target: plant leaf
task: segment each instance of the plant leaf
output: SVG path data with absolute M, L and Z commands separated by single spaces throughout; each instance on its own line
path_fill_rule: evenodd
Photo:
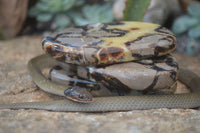
M 65 12 L 72 8 L 74 5 L 76 1 L 77 0 L 62 0 L 62 11 Z
M 200 25 L 195 27 L 194 27 L 190 29 L 189 28 L 188 36 L 194 39 L 200 39 Z
M 51 20 L 52 18 L 52 14 L 48 13 L 41 13 L 37 16 L 36 20 L 37 18 L 37 21 L 42 22 L 46 22 Z
M 197 43 L 194 39 L 190 39 L 186 45 L 186 50 L 187 54 L 192 56 L 197 54 L 198 52 L 198 47 Z
M 200 19 L 200 4 L 196 6 L 188 6 L 187 11 L 188 9 L 188 13 L 192 16 Z
M 197 19 L 186 15 L 185 15 L 183 16 L 182 16 L 175 20 L 172 27 L 172 30 L 176 35 L 186 32 L 189 28 L 194 26 L 198 24 L 199 23 Z
M 113 20 L 113 15 L 111 10 L 111 6 L 110 4 L 98 5 L 97 4 L 95 5 L 90 6 L 88 5 L 83 7 L 82 10 L 84 18 L 88 20 L 89 23 L 106 22 L 109 22 Z
M 124 16 L 123 20 L 126 21 L 142 21 L 144 15 L 149 5 L 150 1 L 151 0 L 127 0 L 126 7 L 124 12 Z

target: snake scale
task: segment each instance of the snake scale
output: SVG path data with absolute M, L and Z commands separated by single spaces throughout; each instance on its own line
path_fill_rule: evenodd
M 13 109 L 19 109 L 23 108 L 32 109 L 43 109 L 55 111 L 66 111 L 91 112 L 114 111 L 124 111 L 138 109 L 145 109 L 168 108 L 194 108 L 200 106 L 200 77 L 188 70 L 180 68 L 179 71 L 178 80 L 180 81 L 192 89 L 192 93 L 184 94 L 176 94 L 154 95 L 130 96 L 119 96 L 99 97 L 95 97 L 93 102 L 87 103 L 82 103 L 76 102 L 69 100 L 47 101 L 39 102 L 16 103 L 8 104 L 0 104 L 0 109 L 8 108 Z M 62 96 L 64 96 L 64 91 L 66 87 L 52 82 L 43 75 L 42 70 L 48 67 L 52 67 L 60 63 L 46 55 L 41 55 L 30 60 L 28 64 L 28 69 L 33 80 L 36 84 L 39 87 L 43 90 L 47 92 Z M 159 47 L 159 49 L 155 48 L 156 54 L 154 50 L 154 54 L 158 55 L 163 52 L 170 51 L 170 50 L 163 49 Z M 101 64 L 108 63 L 106 58 L 106 60 L 101 60 L 98 62 L 92 60 L 92 64 L 97 63 Z M 133 55 L 132 60 L 145 57 L 146 55 L 141 56 L 140 57 L 138 53 Z M 76 64 L 80 62 L 74 61 L 75 57 L 70 57 L 69 61 L 70 61 Z M 59 60 L 64 58 L 59 58 L 59 53 L 55 53 L 58 55 L 52 54 Z M 95 38 L 98 43 L 103 43 L 97 38 Z M 118 58 L 124 61 L 127 61 L 127 58 L 122 59 L 123 58 Z M 118 35 L 119 33 L 115 31 L 111 31 Z M 83 63 L 91 63 L 85 60 Z M 132 28 L 132 30 L 139 30 L 136 28 Z M 128 43 L 133 43 L 133 41 L 126 43 L 129 45 Z M 170 49 L 174 49 L 174 46 L 170 48 Z M 113 34 L 106 34 L 110 36 Z M 164 32 L 161 30 L 162 32 L 162 36 Z M 109 29 L 107 32 L 110 33 Z M 147 36 L 152 36 L 151 34 Z M 105 56 L 102 57 L 105 59 Z M 104 29 L 105 31 L 108 29 Z M 124 33 L 127 31 L 123 31 Z M 115 59 L 111 61 L 115 61 Z

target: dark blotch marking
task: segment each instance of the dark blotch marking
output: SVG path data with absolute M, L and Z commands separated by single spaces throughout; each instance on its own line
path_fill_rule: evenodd
M 130 93 L 131 89 L 127 86 L 119 81 L 119 80 L 115 78 L 101 73 L 93 72 L 92 74 L 91 72 L 91 77 L 97 81 L 95 82 L 101 83 L 112 92 L 116 92 L 120 95 L 124 95 Z
M 157 46 L 155 49 L 156 52 L 154 53 L 164 52 L 168 51 L 170 48 L 169 46 L 169 48 L 165 48 L 163 47 Z M 172 49 L 174 47 L 171 46 Z
M 171 49 L 173 49 L 175 47 L 175 43 L 173 38 L 169 36 L 160 40 L 166 40 L 170 42 L 172 40 L 173 41 L 171 45 L 170 44 L 168 48 L 157 46 L 156 47 L 154 51 L 154 55 L 156 56 L 160 53 L 165 53 Z
M 58 66 L 53 66 L 55 67 L 51 67 L 53 68 L 49 71 L 52 72 L 54 70 L 62 70 L 62 67 Z
M 153 69 L 157 71 L 157 72 L 162 71 L 168 71 L 164 69 L 157 66 L 153 64 L 151 67 Z M 154 61 L 154 63 L 155 63 L 155 62 Z
M 144 54 L 144 56 L 139 54 L 133 53 L 132 56 L 135 57 L 139 58 L 142 59 L 140 58 L 154 57 L 159 55 L 159 53 L 165 53 L 171 49 L 173 49 L 175 46 L 175 41 L 173 37 L 171 36 L 166 36 L 168 37 L 161 39 L 163 40 L 172 41 L 172 42 L 171 46 L 170 44 L 168 48 L 157 46 L 155 45 L 157 44 L 152 44 L 149 46 L 155 47 L 154 54 L 155 55 L 149 55 L 145 56 Z M 137 39 L 125 42 L 126 47 L 129 49 L 131 48 L 129 48 L 132 44 L 133 46 L 135 42 L 139 41 L 144 38 L 147 37 L 156 35 L 154 34 L 146 34 L 146 35 L 138 37 Z
M 154 50 L 154 55 L 157 56 L 158 56 L 159 52 L 159 48 L 157 46 Z
M 122 54 L 124 51 L 122 48 L 114 47 L 109 47 L 108 49 L 107 47 L 108 54 L 109 52 L 111 56 L 115 58 L 116 57 Z
M 56 53 L 53 49 L 52 51 L 52 46 L 50 45 L 46 46 L 45 49 L 46 53 L 53 57 L 54 55 L 55 57 Z
M 140 54 L 132 53 L 132 56 L 137 58 L 141 58 L 144 57 Z
M 107 22 L 109 23 L 104 23 L 105 26 L 110 25 L 125 25 L 125 23 L 121 22 Z
M 174 79 L 172 80 L 175 81 L 176 81 L 177 73 L 173 71 L 171 72 L 170 73 L 170 78 Z
M 174 58 L 167 58 L 165 61 L 166 64 L 172 67 L 174 67 L 178 68 L 178 63 L 177 62 L 172 59 Z
M 101 60 L 106 60 L 109 56 L 113 58 L 115 58 L 121 55 L 122 53 L 123 55 L 124 50 L 122 48 L 114 47 L 107 47 L 109 48 L 104 48 L 100 51 L 99 55 Z
M 142 59 L 151 58 L 155 56 L 153 55 L 143 55 L 135 53 L 132 53 L 132 57 L 136 58 L 137 59 Z
M 166 48 L 158 46 L 157 46 L 154 51 L 154 55 L 157 56 L 158 56 L 159 53 L 163 53 L 168 51 L 170 48 Z
M 161 26 L 155 29 L 155 31 L 160 32 L 160 33 L 165 33 L 166 34 L 172 35 L 170 32 L 167 32 L 167 31 L 170 31 L 167 28 Z M 165 32 L 166 31 L 166 32 Z
M 71 35 L 75 33 L 73 32 L 64 32 L 66 33 L 61 33 L 56 35 L 55 39 L 60 38 L 81 38 L 82 36 L 83 35 L 75 36 Z
M 125 35 L 125 34 L 129 32 L 128 30 L 124 30 L 116 28 L 108 29 L 107 30 L 107 26 L 112 25 L 124 25 L 125 23 L 117 22 L 115 22 L 111 23 L 104 23 L 103 27 L 100 29 L 109 33 L 112 33 L 114 35 L 106 36 L 102 35 L 101 37 L 121 37 Z
M 105 48 L 101 50 L 99 54 L 101 60 L 105 60 L 107 56 L 107 54 L 108 54 L 106 49 Z
M 85 31 L 89 30 L 88 29 L 88 25 L 83 25 L 81 26 L 76 26 L 73 28 L 79 28 L 84 30 Z
M 103 35 L 100 37 L 107 37 L 105 38 L 110 37 L 121 37 L 125 35 L 125 34 L 129 32 L 130 31 L 118 29 L 107 29 L 103 27 L 102 30 L 103 30 L 109 33 L 112 33 L 114 35 Z
M 57 60 L 62 62 L 66 62 L 65 61 L 66 58 L 64 53 L 61 54 L 57 57 L 53 57 Z
M 113 35 L 107 36 L 102 35 L 101 37 L 119 37 L 123 36 L 130 31 L 124 30 L 123 30 L 115 28 L 111 29 L 107 29 L 107 26 L 112 25 L 110 26 L 115 25 L 123 25 L 126 23 L 120 22 L 113 22 L 109 23 L 103 23 L 103 27 L 100 29 L 109 33 L 113 33 Z M 83 29 L 82 36 L 94 37 L 96 36 L 91 36 L 87 35 L 87 30 L 88 32 L 89 28 L 91 29 L 90 25 L 88 24 L 89 25 L 77 26 L 74 28 L 79 28 Z
M 47 54 L 56 59 L 57 60 L 61 61 L 65 61 L 65 54 L 62 48 L 61 44 L 55 41 L 54 38 L 50 37 L 48 37 L 42 42 L 43 48 Z M 44 46 L 45 45 L 47 46 Z
M 75 86 L 76 84 L 76 82 L 75 82 L 71 80 L 70 79 L 68 86 Z
M 51 68 L 49 72 L 49 77 L 47 78 L 51 80 L 51 77 L 52 73 L 51 75 L 52 71 L 57 70 L 62 70 L 62 67 L 58 66 L 55 66 Z
M 132 28 L 129 30 L 139 30 L 141 28 Z
M 156 84 L 158 80 L 159 75 L 158 77 L 157 73 L 159 72 L 157 72 L 151 85 L 150 85 L 144 90 L 149 90 L 153 89 Z
M 79 61 L 83 58 L 82 57 L 81 53 L 74 54 L 77 55 L 73 58 L 78 61 Z
M 90 45 L 92 46 L 96 46 L 96 45 L 104 42 L 104 40 L 102 40 L 94 42 Z
M 138 37 L 137 39 L 125 42 L 125 44 L 128 48 L 131 44 L 134 44 L 134 42 L 139 41 L 145 37 L 152 36 L 156 35 L 154 34 L 146 34 L 146 35 Z

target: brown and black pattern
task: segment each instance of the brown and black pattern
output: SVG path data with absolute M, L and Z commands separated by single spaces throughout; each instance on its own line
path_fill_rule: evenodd
M 154 30 L 161 33 L 168 34 L 170 36 L 174 34 L 168 29 L 164 27 L 161 26 L 157 28 Z
M 134 40 L 129 41 L 125 42 L 126 47 L 131 51 L 133 57 L 137 60 L 148 58 L 155 57 L 166 54 L 170 51 L 174 50 L 176 46 L 176 38 L 171 35 L 168 36 L 160 34 L 148 34 L 143 36 L 142 36 Z M 152 40 L 154 41 L 146 41 L 146 47 L 144 49 L 140 50 L 141 49 L 135 50 L 136 45 L 143 45 L 143 42 L 146 40 L 144 39 L 149 40 L 148 38 L 156 38 Z M 168 47 L 159 46 L 159 42 L 165 42 L 172 45 L 168 45 Z
M 70 70 L 76 73 L 73 74 L 75 75 L 70 75 L 66 73 L 71 79 L 67 79 L 68 86 L 72 86 L 87 87 L 91 89 L 90 91 L 99 90 L 103 89 L 101 87 L 103 86 L 107 88 L 111 93 L 116 93 L 119 95 L 124 95 L 128 94 L 133 90 L 143 91 L 144 90 L 148 93 L 157 91 L 161 89 L 162 90 L 168 88 L 167 90 L 169 92 L 173 91 L 170 88 L 177 81 L 177 77 L 178 65 L 175 59 L 175 58 L 170 55 L 166 55 L 164 56 L 156 57 L 151 59 L 147 59 L 134 62 L 129 62 L 121 64 L 115 64 L 104 67 L 87 67 L 79 66 L 70 68 L 73 69 L 78 69 L 76 70 Z M 143 79 L 142 77 L 146 77 L 145 76 L 149 77 L 147 79 Z M 127 82 L 123 81 L 127 80 Z M 144 83 L 149 82 L 146 84 Z M 54 76 L 57 77 L 59 76 Z M 137 84 L 139 85 L 134 85 Z
M 94 96 L 108 96 L 121 95 L 126 93 L 122 90 L 121 92 L 119 92 L 116 90 L 114 91 L 109 89 L 104 86 L 106 85 L 101 84 L 101 83 L 88 80 L 89 75 L 80 74 L 78 71 L 81 71 L 84 69 L 82 69 L 80 70 L 80 67 L 74 67 L 74 65 L 72 65 L 72 68 L 66 70 L 59 66 L 56 66 L 51 69 L 49 73 L 49 79 L 53 82 L 57 83 L 58 84 L 64 85 L 66 86 L 66 90 L 69 88 L 77 88 L 77 87 L 81 89 L 85 89 L 89 92 Z M 83 68 L 87 71 L 86 74 L 89 74 L 88 69 Z M 71 71 L 70 70 L 74 72 L 72 73 L 68 72 Z
M 108 29 L 106 28 L 110 25 L 123 25 L 123 23 L 107 23 L 101 24 L 103 23 L 99 24 L 81 26 L 77 26 L 72 29 L 72 28 L 67 31 L 66 31 L 63 33 L 57 34 L 55 38 L 54 36 L 54 40 L 57 42 L 61 42 L 60 43 L 72 46 L 74 46 L 73 42 L 71 45 L 70 39 L 74 38 L 78 39 L 76 41 L 81 38 L 86 39 L 88 38 L 90 41 L 89 41 L 84 44 L 81 44 L 80 42 L 79 46 L 85 45 L 90 46 L 95 46 L 103 42 L 103 40 L 99 39 L 99 37 L 103 38 L 116 37 L 121 37 L 125 35 L 129 31 L 125 30 L 113 28 L 114 29 Z M 61 41 L 62 39 L 60 38 L 64 38 L 66 40 L 62 41 Z M 92 40 L 92 39 L 96 41 L 93 42 L 91 40 Z M 76 31 L 71 31 L 71 30 L 75 30 Z M 68 42 L 70 43 L 65 43 Z M 97 27 L 99 28 L 96 28 Z
M 155 31 L 150 31 L 138 37 L 133 40 L 127 40 L 126 35 L 131 33 L 134 39 L 134 33 L 144 29 L 142 29 L 143 22 L 141 26 L 126 28 L 126 24 L 134 24 L 134 22 L 115 22 L 111 23 L 101 23 L 81 26 L 77 26 L 73 28 L 69 28 L 59 33 L 54 36 L 48 37 L 43 41 L 43 48 L 46 53 L 51 56 L 55 59 L 61 61 L 74 64 L 81 65 L 101 66 L 110 64 L 130 61 L 134 60 L 138 60 L 153 57 L 163 55 L 172 51 L 175 47 L 176 42 L 175 38 L 171 32 L 165 28 L 155 25 L 152 26 L 158 27 L 153 30 Z M 117 40 L 118 38 L 123 39 L 124 36 L 124 42 L 116 45 L 112 40 Z M 132 56 L 127 58 L 127 52 L 131 52 Z M 107 41 L 105 40 L 111 37 L 111 41 Z M 114 28 L 111 26 L 119 26 Z
M 165 56 L 158 57 L 151 59 L 143 60 L 135 62 L 131 62 L 133 67 L 133 68 L 130 69 L 136 69 L 134 64 L 139 64 L 147 69 L 148 69 L 155 72 L 156 73 L 148 73 L 149 79 L 152 79 L 152 83 L 151 81 L 148 86 L 147 84 L 146 87 L 141 84 L 140 83 L 141 89 L 140 87 L 136 88 L 133 86 L 131 86 L 131 82 L 134 82 L 132 78 L 138 78 L 138 79 L 135 80 L 136 84 L 140 79 L 139 78 L 145 75 L 142 75 L 142 71 L 144 71 L 143 69 L 139 69 L 136 71 L 139 73 L 138 71 L 141 71 L 140 75 L 138 75 L 134 77 L 135 73 L 133 72 L 128 76 L 132 75 L 132 77 L 130 80 L 130 84 L 127 84 L 123 83 L 122 78 L 124 78 L 125 77 L 126 79 L 126 69 L 130 70 L 129 66 L 125 66 L 131 63 L 124 63 L 123 67 L 118 68 L 120 69 L 118 75 L 117 73 L 113 74 L 111 71 L 115 69 L 115 66 L 119 65 L 120 67 L 120 64 L 112 65 L 108 66 L 110 67 L 109 71 L 105 70 L 109 67 L 99 68 L 89 67 L 90 71 L 87 71 L 91 74 L 88 77 L 88 79 L 104 84 L 106 87 L 112 91 L 116 91 L 116 87 L 117 88 L 117 92 L 122 92 L 120 93 L 124 94 L 128 93 L 131 90 L 154 90 L 168 88 L 172 85 L 177 81 L 177 77 L 178 65 L 175 59 L 171 55 L 167 55 Z M 162 85 L 158 85 L 158 82 L 168 82 L 168 84 Z M 122 77 L 121 79 L 120 76 Z
M 100 83 L 96 82 L 94 82 L 84 79 L 77 75 L 76 70 L 77 72 L 77 68 L 75 68 L 71 71 L 74 71 L 74 74 L 73 74 L 59 66 L 56 66 L 52 68 L 49 72 L 49 79 L 59 84 L 65 85 L 66 87 L 67 88 L 75 86 L 78 86 L 82 88 L 87 88 L 88 90 L 89 91 L 94 90 L 98 90 L 100 89 L 102 85 Z
M 86 65 L 91 64 L 97 64 L 98 62 L 97 55 L 96 55 L 100 48 L 98 45 L 105 41 L 99 38 L 99 36 L 102 37 L 118 37 L 123 36 L 129 31 L 126 31 L 118 29 L 107 29 L 107 26 L 112 25 L 114 24 L 112 23 L 107 23 L 105 24 L 101 25 L 99 29 L 97 29 L 91 33 L 90 34 L 89 30 L 93 30 L 95 28 L 91 25 L 81 26 L 77 26 L 68 30 L 63 33 L 58 34 L 54 37 L 48 37 L 42 42 L 43 46 L 43 48 L 47 54 L 51 56 L 55 59 L 61 61 L 69 63 Z M 106 50 L 108 52 L 104 52 L 101 57 L 102 57 L 109 52 L 111 56 L 115 56 L 116 52 L 112 51 L 118 49 L 116 48 L 112 48 L 112 47 L 107 49 L 103 49 L 101 53 Z M 116 23 L 116 25 L 121 25 L 124 23 Z M 81 41 L 84 40 L 85 42 Z M 91 52 L 87 51 L 90 50 Z
M 112 92 L 122 95 L 130 93 L 130 90 L 156 90 L 166 88 L 168 88 L 176 82 L 177 76 L 178 65 L 174 58 L 170 55 L 165 55 L 174 49 L 176 44 L 176 40 L 172 33 L 166 28 L 157 25 L 149 24 L 150 29 L 147 33 L 143 27 L 143 23 L 140 25 L 131 27 L 134 22 L 119 22 L 117 23 L 102 23 L 90 25 L 78 26 L 73 28 L 69 28 L 54 36 L 48 37 L 42 42 L 44 51 L 53 58 L 60 61 L 73 64 L 72 67 L 68 67 L 68 71 L 72 71 L 67 74 L 67 79 L 65 82 L 68 87 L 76 86 L 90 88 L 93 90 L 97 88 L 101 90 L 101 86 L 104 86 Z M 84 67 L 80 65 L 88 65 L 91 67 Z M 118 44 L 114 44 L 119 42 L 115 40 L 122 41 Z M 141 35 L 138 33 L 142 31 Z M 128 56 L 130 52 L 130 57 Z

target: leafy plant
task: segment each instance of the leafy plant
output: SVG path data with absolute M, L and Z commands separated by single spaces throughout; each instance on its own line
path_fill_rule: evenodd
M 142 21 L 142 19 L 148 7 L 151 0 L 127 0 L 126 7 L 124 12 L 124 16 L 123 20 L 130 21 Z
M 178 36 L 182 35 L 183 34 L 187 34 L 189 38 L 189 40 L 187 44 L 186 45 L 186 52 L 190 55 L 194 55 L 199 52 L 200 48 L 200 4 L 196 6 L 189 6 L 187 10 L 188 10 L 188 15 L 185 15 L 181 16 L 175 20 L 172 27 L 172 31 Z
M 39 0 L 34 7 L 32 7 L 29 11 L 29 16 L 33 17 L 37 18 L 36 19 L 39 23 L 39 25 L 46 26 L 48 24 L 51 30 L 60 30 L 65 28 L 74 24 L 77 25 L 81 25 L 91 23 L 104 22 L 108 22 L 113 21 L 113 15 L 111 9 L 111 2 L 104 3 L 100 5 L 100 4 L 87 5 L 84 0 Z
M 82 25 L 88 23 L 106 22 L 109 22 L 113 20 L 113 15 L 110 9 L 111 9 L 111 4 L 106 4 L 103 6 L 99 5 L 95 4 L 97 5 L 91 5 L 93 6 L 88 5 L 84 6 L 81 11 L 82 11 L 82 16 L 81 14 L 78 18 L 74 13 L 73 16 L 71 16 L 73 19 L 75 23 L 75 24 L 80 25 Z M 76 17 L 73 17 L 74 16 Z

